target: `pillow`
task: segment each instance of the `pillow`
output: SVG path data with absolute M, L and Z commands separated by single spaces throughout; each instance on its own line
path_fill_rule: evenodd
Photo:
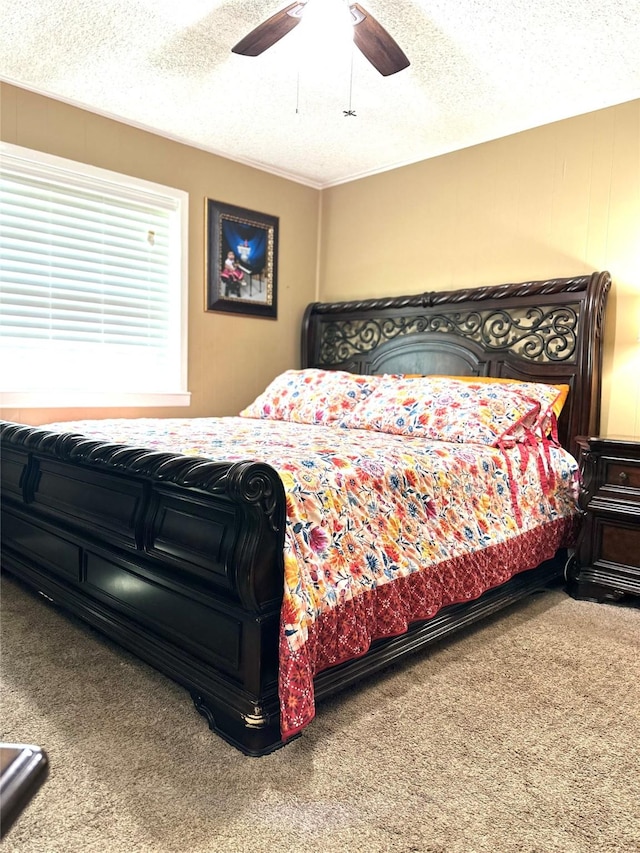
M 478 376 L 451 376 L 439 378 L 448 378 L 464 382 L 512 385 L 516 389 L 541 403 L 540 413 L 531 431 L 546 436 L 552 432 L 554 427 L 552 413 L 558 419 L 566 402 L 570 389 L 568 384 L 551 385 L 546 383 L 538 383 L 531 381 L 500 377 Z M 417 377 L 417 374 L 404 374 L 408 377 Z
M 393 378 L 385 375 L 368 397 L 348 412 L 341 422 L 344 427 L 372 430 L 452 442 L 486 444 L 490 445 L 509 444 L 526 439 L 540 412 L 541 403 L 504 384 L 467 381 L 445 377 L 415 377 Z
M 310 368 L 301 370 L 288 370 L 276 377 L 263 392 L 247 407 L 239 413 L 241 417 L 288 421 L 311 424 L 336 424 L 358 403 L 369 395 L 379 382 L 380 377 L 359 375 L 343 371 L 334 371 Z

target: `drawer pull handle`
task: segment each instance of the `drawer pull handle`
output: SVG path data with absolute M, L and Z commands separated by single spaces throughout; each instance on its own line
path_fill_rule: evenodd
M 619 473 L 619 478 L 618 476 L 619 481 L 621 484 L 625 484 L 628 482 L 629 478 L 628 474 L 624 471 L 623 471 Z

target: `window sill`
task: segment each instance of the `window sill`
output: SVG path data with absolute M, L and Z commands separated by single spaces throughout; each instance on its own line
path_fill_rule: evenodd
M 157 393 L 96 392 L 70 391 L 54 391 L 14 392 L 0 392 L 0 408 L 78 408 L 133 407 L 167 407 L 190 406 L 191 392 Z

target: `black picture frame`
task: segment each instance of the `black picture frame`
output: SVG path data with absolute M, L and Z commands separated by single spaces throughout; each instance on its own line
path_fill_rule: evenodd
M 277 319 L 277 266 L 279 221 L 278 217 L 223 203 L 206 198 L 205 220 L 206 236 L 206 278 L 205 310 Z

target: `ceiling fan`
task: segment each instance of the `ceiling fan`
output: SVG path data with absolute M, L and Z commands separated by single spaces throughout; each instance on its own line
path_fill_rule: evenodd
M 357 3 L 350 3 L 346 0 L 352 19 L 354 30 L 354 42 L 362 53 L 383 76 L 389 76 L 409 66 L 410 62 L 402 50 L 391 36 L 373 16 Z M 273 45 L 294 28 L 302 18 L 307 0 L 292 3 L 260 24 L 234 46 L 231 52 L 247 56 L 258 56 Z

